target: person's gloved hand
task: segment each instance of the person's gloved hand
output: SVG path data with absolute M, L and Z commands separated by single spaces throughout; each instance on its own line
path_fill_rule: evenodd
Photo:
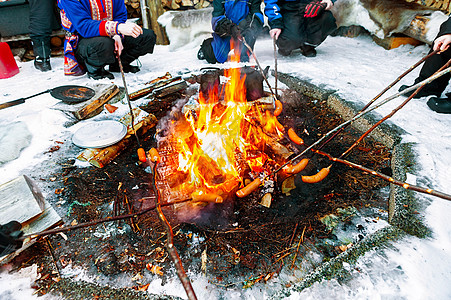
M 230 35 L 236 40 L 241 40 L 241 33 L 239 27 L 234 23 L 233 22 L 230 30 Z
M 222 37 L 225 36 L 231 36 L 236 39 L 240 39 L 241 35 L 239 27 L 234 23 L 228 19 L 226 18 L 221 19 L 216 26 L 215 31 L 218 35 Z
M 318 16 L 327 6 L 327 3 L 325 3 L 320 0 L 315 0 L 306 5 L 304 17 L 311 18 Z
M 23 233 L 21 230 L 22 227 L 20 223 L 16 221 L 11 221 L 4 225 L 0 225 L 0 256 L 8 254 L 22 247 L 22 241 L 17 239 L 23 235 Z

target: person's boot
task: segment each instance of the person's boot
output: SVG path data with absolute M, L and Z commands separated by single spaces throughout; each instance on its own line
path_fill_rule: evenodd
M 434 97 L 430 98 L 427 102 L 428 107 L 432 110 L 438 113 L 449 114 L 451 114 L 451 97 L 450 99 L 451 94 L 447 94 L 448 98 L 442 98 Z
M 302 44 L 304 45 L 300 46 L 301 53 L 303 56 L 310 57 L 315 57 L 317 53 L 314 46 L 309 45 L 305 44 Z
M 85 63 L 87 70 L 88 79 L 89 78 L 91 78 L 95 80 L 99 80 L 104 78 L 113 79 L 114 79 L 114 75 L 111 73 L 105 70 L 103 66 L 101 67 L 95 67 L 86 63 Z
M 426 84 L 413 98 L 417 98 L 416 99 L 424 97 L 434 95 L 432 96 L 440 97 L 441 93 L 441 92 L 431 90 Z M 414 85 L 403 85 L 397 90 L 400 92 Z M 416 89 L 413 90 L 408 92 L 402 95 L 409 97 L 414 93 Z
M 126 63 L 123 63 L 122 65 L 124 73 L 136 73 L 140 71 L 140 69 L 138 66 L 134 66 Z M 114 64 L 110 64 L 109 67 L 109 71 L 112 72 L 120 72 L 119 62 L 118 64 L 117 60 Z
M 51 69 L 50 58 L 46 58 L 40 57 L 39 56 L 35 58 L 34 63 L 34 67 L 42 72 L 50 71 Z
M 34 40 L 32 41 L 33 47 L 33 51 L 35 56 L 34 65 L 36 69 L 42 71 L 40 72 L 45 72 L 51 70 L 50 57 L 50 43 L 49 41 L 41 40 Z

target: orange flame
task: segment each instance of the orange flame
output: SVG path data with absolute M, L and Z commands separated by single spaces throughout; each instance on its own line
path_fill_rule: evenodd
M 231 68 L 226 70 L 224 75 L 229 79 L 223 86 L 223 91 L 219 92 L 217 88 L 211 89 L 206 97 L 200 91 L 198 100 L 199 106 L 194 110 L 188 110 L 185 114 L 185 119 L 193 133 L 188 137 L 175 133 L 176 143 L 176 148 L 179 152 L 178 163 L 178 170 L 189 174 L 187 181 L 178 187 L 186 191 L 200 191 L 217 193 L 218 189 L 228 193 L 235 188 L 241 180 L 239 167 L 236 156 L 240 153 L 253 172 L 264 172 L 264 166 L 269 158 L 262 150 L 265 144 L 261 136 L 261 129 L 252 122 L 252 118 L 256 118 L 266 132 L 281 135 L 283 128 L 274 116 L 268 110 L 264 114 L 258 107 L 246 101 L 245 76 L 242 76 L 240 68 Z M 229 60 L 236 62 L 240 61 L 238 51 L 234 51 Z M 224 99 L 220 99 L 220 95 L 224 95 Z

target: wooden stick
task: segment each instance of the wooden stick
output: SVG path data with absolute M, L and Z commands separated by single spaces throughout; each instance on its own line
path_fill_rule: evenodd
M 59 278 L 60 277 L 61 277 L 60 271 L 58 266 L 56 262 L 56 260 L 54 254 L 52 250 L 52 247 L 48 238 L 45 238 L 49 252 L 51 255 L 52 261 L 54 264 Z
M 438 49 L 421 58 L 418 62 L 413 65 L 397 78 L 376 96 L 365 105 L 358 113 L 360 113 L 364 111 L 365 110 L 378 99 L 387 91 L 391 88 L 404 77 L 421 64 L 426 60 L 437 53 L 438 53 Z M 318 148 L 318 150 L 322 149 L 323 147 L 333 139 L 341 132 L 348 126 L 343 127 L 334 133 L 330 138 L 321 145 Z
M 451 67 L 449 67 L 444 70 L 408 88 L 389 97 L 385 99 L 380 103 L 368 108 L 347 121 L 346 121 L 332 129 L 311 145 L 309 146 L 299 154 L 289 160 L 273 172 L 276 173 L 281 170 L 287 165 L 299 158 L 314 147 L 320 143 L 328 137 L 333 133 L 345 126 L 355 121 L 363 116 L 368 113 L 378 108 L 392 100 L 404 94 L 417 89 L 448 73 L 451 72 Z
M 293 268 L 295 261 L 297 257 L 297 253 L 298 255 L 300 245 L 303 241 L 305 231 L 306 227 L 307 226 L 304 226 L 301 236 L 298 243 L 294 258 L 293 259 L 292 263 L 291 268 Z
M 424 188 L 404 182 L 396 180 L 391 177 L 368 168 L 362 166 L 352 162 L 338 158 L 333 157 L 327 153 L 317 150 L 313 150 L 317 153 L 323 155 L 327 157 L 332 161 L 341 163 L 349 166 L 349 167 L 363 171 L 389 182 L 402 187 L 406 189 L 428 194 L 447 200 L 451 201 L 451 195 L 438 191 L 428 188 Z
M 250 46 L 247 43 L 243 37 L 241 40 L 246 47 L 250 52 L 254 58 L 259 68 L 260 72 L 263 77 L 265 82 L 270 90 L 271 93 L 274 98 L 274 100 L 278 100 L 277 97 L 272 89 L 272 88 L 268 81 L 260 64 L 254 52 Z
M 278 80 L 277 65 L 277 54 L 276 39 L 277 38 L 273 37 L 273 44 L 274 52 L 275 70 L 275 93 L 277 100 L 278 98 L 278 91 L 277 84 Z
M 138 216 L 146 213 L 155 209 L 155 205 L 144 210 L 132 214 L 128 214 L 110 217 L 94 220 L 89 222 L 81 223 L 71 226 L 67 226 L 59 228 L 41 231 L 41 232 L 25 235 L 17 239 L 22 241 L 27 238 L 31 238 L 31 239 L 43 236 L 60 233 L 60 232 L 64 232 L 96 225 L 107 222 L 113 222 L 111 221 L 121 220 Z M 179 201 L 168 203 L 164 203 L 160 206 L 169 206 L 178 203 L 190 201 L 192 199 L 185 199 Z
M 394 115 L 397 112 L 409 102 L 424 86 L 426 84 L 422 84 L 403 102 L 391 112 L 375 124 L 357 139 L 351 147 L 349 147 L 345 152 L 344 151 L 340 157 L 341 158 L 345 157 L 350 151 L 354 148 L 370 133 L 378 126 L 383 122 Z M 451 64 L 451 59 L 435 73 L 433 74 L 437 74 L 442 71 L 448 68 Z
M 167 235 L 167 239 L 166 248 L 175 266 L 177 274 L 184 288 L 186 293 L 189 300 L 197 300 L 197 298 L 190 281 L 184 269 L 179 255 L 174 245 L 173 239 L 174 237 L 172 227 L 163 213 L 161 209 L 161 195 L 156 185 L 156 180 L 157 172 L 156 168 L 158 163 L 155 163 L 153 167 L 153 174 L 152 187 L 156 196 L 155 201 L 155 206 L 157 210 L 161 223 L 165 227 Z M 150 162 L 148 157 L 147 162 L 150 166 Z

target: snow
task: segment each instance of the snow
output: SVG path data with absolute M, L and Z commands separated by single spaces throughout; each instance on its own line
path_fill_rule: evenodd
M 356 265 L 344 267 L 352 269 L 353 278 L 343 283 L 333 280 L 319 282 L 299 293 L 295 293 L 288 299 L 319 299 L 323 298 L 358 299 L 451 299 L 451 293 L 451 225 L 448 219 L 451 214 L 451 202 L 430 196 L 421 195 L 417 198 L 424 203 L 425 209 L 419 212 L 433 233 L 431 238 L 406 237 L 376 251 L 371 251 L 359 258 Z M 280 72 L 290 73 L 310 82 L 336 91 L 342 98 L 362 106 L 428 52 L 427 45 L 414 47 L 407 45 L 388 51 L 375 44 L 367 35 L 354 38 L 330 37 L 317 48 L 318 53 L 315 58 L 306 58 L 300 55 L 293 55 L 289 57 L 278 57 L 278 68 Z M 420 170 L 415 174 L 409 174 L 409 182 L 429 187 L 451 195 L 451 115 L 434 113 L 426 106 L 426 98 L 414 99 L 389 120 L 406 131 L 402 142 L 413 142 Z M 58 141 L 70 142 L 70 136 L 87 120 L 66 129 L 63 125 L 68 121 L 67 115 L 50 108 L 58 102 L 48 92 L 37 97 L 28 99 L 24 104 L 0 110 L 0 129 L 14 122 L 24 122 L 32 136 L 27 147 L 22 150 L 19 157 L 0 166 L 0 183 L 11 180 L 38 165 L 48 157 L 44 153 Z M 174 75 L 197 71 L 201 68 L 211 66 L 202 61 L 197 60 L 196 55 L 199 45 L 189 45 L 173 49 L 169 46 L 156 46 L 154 53 L 141 58 L 142 70 L 136 74 L 125 74 L 130 93 L 139 88 L 142 84 L 167 72 Z M 65 84 L 85 85 L 97 83 L 84 76 L 76 78 L 63 76 L 63 57 L 52 58 L 53 71 L 41 73 L 34 69 L 33 62 L 17 62 L 21 72 L 12 78 L 0 80 L 1 103 L 10 101 Z M 33 291 L 22 273 L 4 271 L 0 275 L 0 299 L 31 299 Z M 255 53 L 261 65 L 274 67 L 274 55 L 272 41 L 268 38 L 262 38 L 256 42 Z M 200 274 L 189 273 L 200 299 L 216 298 L 219 292 Z M 180 284 L 175 278 L 163 286 L 156 280 L 151 283 L 151 293 L 168 293 L 186 297 Z M 254 299 L 267 297 L 265 290 L 234 290 L 228 295 L 230 299 Z M 401 84 L 411 84 L 419 72 L 418 68 L 408 75 L 382 98 L 387 97 L 395 93 Z M 400 97 L 376 110 L 381 116 L 387 114 L 406 98 Z M 122 87 L 121 76 L 116 73 L 113 82 Z M 270 76 L 269 81 L 274 87 L 274 77 Z M 111 82 L 105 79 L 98 83 Z

